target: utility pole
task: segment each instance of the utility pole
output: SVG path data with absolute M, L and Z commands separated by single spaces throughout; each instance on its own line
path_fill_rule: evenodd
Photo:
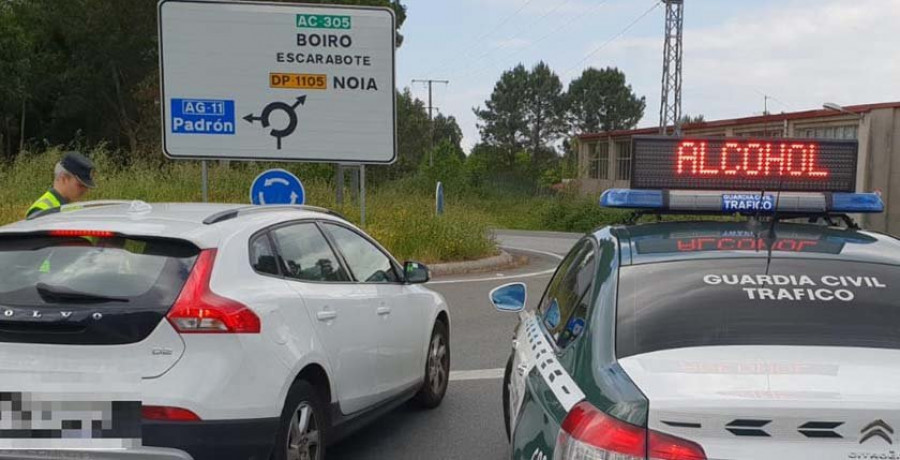
M 663 0 L 666 7 L 665 38 L 662 80 L 662 94 L 660 112 L 660 134 L 669 135 L 667 126 L 672 125 L 676 136 L 681 134 L 682 71 L 684 0 Z
M 433 120 L 433 105 L 432 101 L 433 91 L 433 84 L 436 83 L 449 85 L 449 80 L 419 79 L 414 79 L 411 83 L 423 83 L 428 85 L 428 102 L 429 124 L 429 166 L 433 166 L 433 157 L 434 137 L 433 133 L 434 129 Z

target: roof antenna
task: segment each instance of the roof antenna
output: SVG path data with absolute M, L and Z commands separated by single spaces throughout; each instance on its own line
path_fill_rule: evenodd
M 778 220 L 778 210 L 780 203 L 780 197 L 783 186 L 783 181 L 784 177 L 782 173 L 779 179 L 779 182 L 775 199 L 774 208 L 767 237 L 767 258 L 765 275 L 769 275 L 774 245 L 776 241 L 775 226 Z

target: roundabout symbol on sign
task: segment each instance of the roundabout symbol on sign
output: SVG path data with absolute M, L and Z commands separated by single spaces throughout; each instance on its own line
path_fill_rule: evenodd
M 300 105 L 304 105 L 306 100 L 306 94 L 296 98 L 295 102 L 291 104 L 279 101 L 269 103 L 263 109 L 260 116 L 256 116 L 252 113 L 242 118 L 252 125 L 256 121 L 260 121 L 264 129 L 270 127 L 270 117 L 273 111 L 278 110 L 283 111 L 288 117 L 288 122 L 287 126 L 281 129 L 272 129 L 269 134 L 277 139 L 277 149 L 280 150 L 282 145 L 282 138 L 291 135 L 297 127 L 298 121 L 296 110 Z
M 276 204 L 285 205 L 301 205 L 305 203 L 305 191 L 301 182 L 294 174 L 282 169 L 271 169 L 260 174 L 254 181 L 251 187 L 250 194 L 251 203 L 257 205 L 272 205 Z

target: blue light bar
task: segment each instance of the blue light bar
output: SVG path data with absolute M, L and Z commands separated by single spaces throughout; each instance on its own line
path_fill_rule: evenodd
M 610 189 L 601 194 L 600 205 L 604 207 L 614 208 L 635 209 L 662 209 L 664 204 L 663 195 L 663 191 L 653 190 Z
M 735 192 L 731 191 L 651 190 L 609 189 L 603 193 L 600 199 L 601 206 L 609 208 L 716 214 L 728 215 L 739 214 L 771 214 L 777 211 L 781 213 L 819 215 L 830 213 L 884 213 L 884 205 L 879 195 L 872 193 L 837 193 L 829 194 L 818 192 Z
M 875 193 L 834 193 L 832 196 L 832 202 L 831 211 L 838 213 L 880 213 L 884 212 L 884 204 L 880 196 Z

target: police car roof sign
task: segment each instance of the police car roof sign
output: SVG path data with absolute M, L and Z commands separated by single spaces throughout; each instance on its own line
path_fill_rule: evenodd
M 858 142 L 854 140 L 826 140 L 820 139 L 691 137 L 634 136 L 633 141 L 633 152 L 631 186 L 638 189 L 711 190 L 726 190 L 756 192 L 762 191 L 854 192 L 856 188 Z
M 163 151 L 169 158 L 304 161 L 388 164 L 396 159 L 395 86 L 395 16 L 390 8 L 223 1 L 162 0 L 158 3 L 161 86 L 162 138 Z

